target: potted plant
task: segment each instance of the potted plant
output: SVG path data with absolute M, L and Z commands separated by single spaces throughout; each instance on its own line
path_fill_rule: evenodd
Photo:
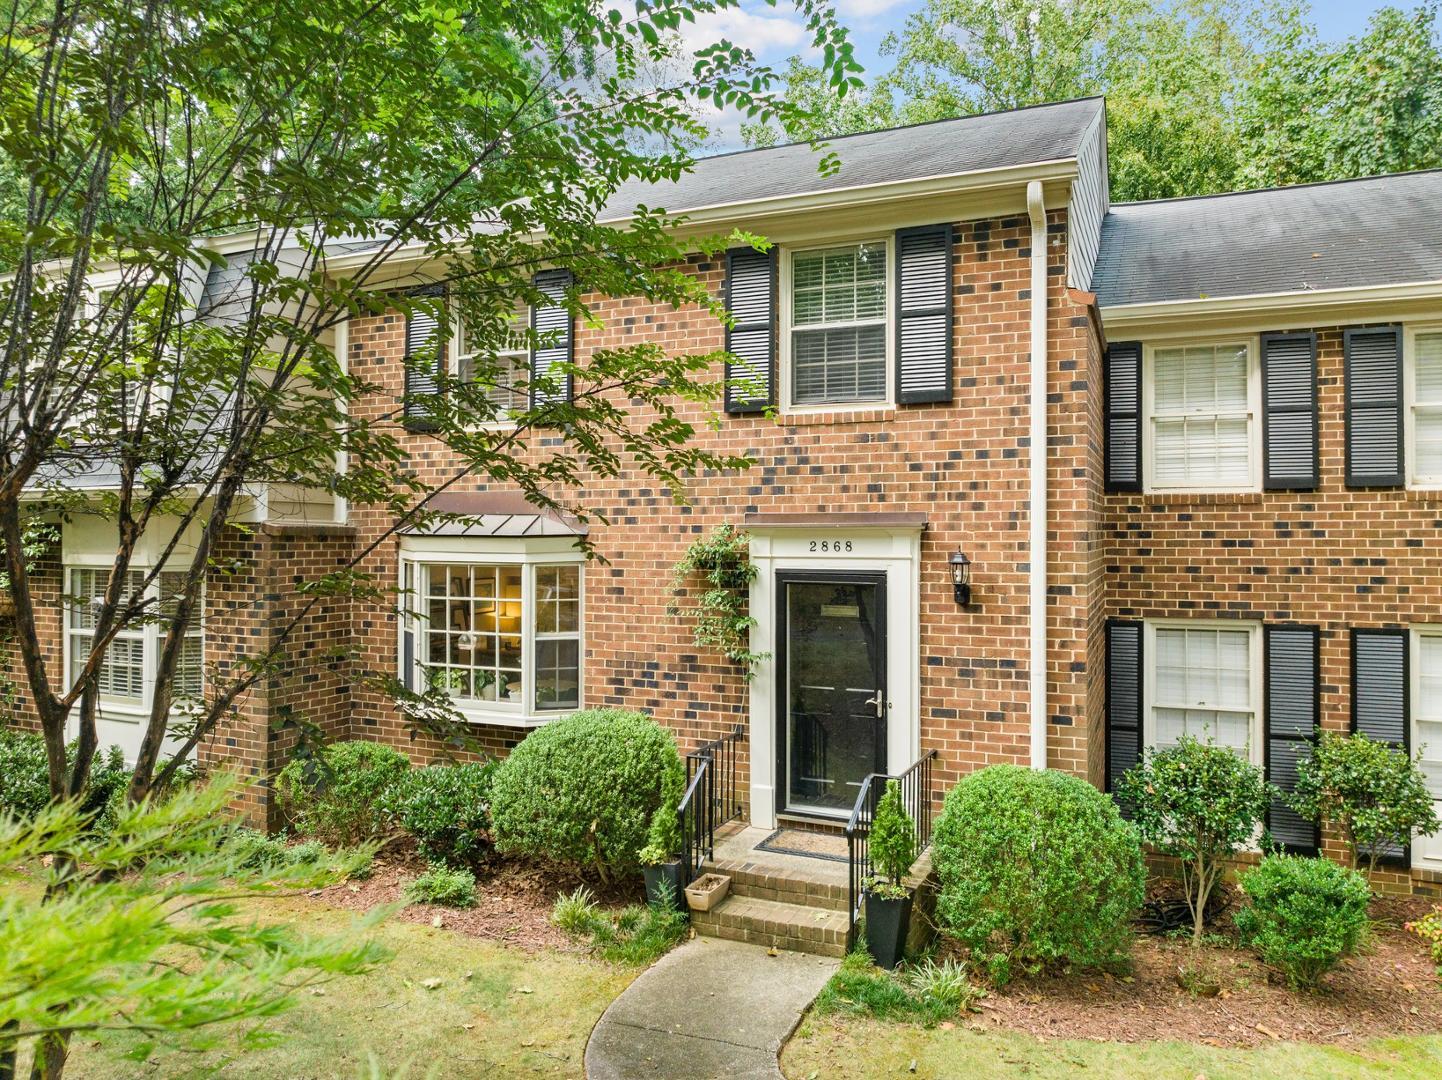
M 653 904 L 665 903 L 680 908 L 684 885 L 684 863 L 680 854 L 681 840 L 678 813 L 681 792 L 680 787 L 685 774 L 674 776 L 668 772 L 663 780 L 661 800 L 651 819 L 646 844 L 638 854 L 644 873 L 647 903 Z
M 865 937 L 868 950 L 877 964 L 892 970 L 901 961 L 909 929 L 912 897 L 902 880 L 909 871 L 915 859 L 915 829 L 913 820 L 903 807 L 899 781 L 889 779 L 871 825 L 869 847 L 872 865 L 879 872 L 866 883 L 865 902 Z

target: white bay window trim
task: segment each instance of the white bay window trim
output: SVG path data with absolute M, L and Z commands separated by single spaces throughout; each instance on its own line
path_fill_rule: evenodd
M 1407 325 L 1404 331 L 1404 417 L 1407 467 L 1409 486 L 1416 489 L 1442 490 L 1442 323 Z
M 471 697 L 452 697 L 456 709 L 471 722 L 510 727 L 535 727 L 585 707 L 585 556 L 576 549 L 574 537 L 503 537 L 476 539 L 453 536 L 408 536 L 402 540 L 398 583 L 402 599 L 397 646 L 397 671 L 402 683 L 420 691 L 426 689 L 426 638 L 429 620 L 426 610 L 426 576 L 432 566 L 517 567 L 521 568 L 520 657 L 521 686 L 518 699 L 481 700 Z M 538 701 L 542 655 L 548 643 L 574 641 L 576 646 L 576 702 L 547 707 Z M 545 603 L 543 580 L 546 568 L 574 568 L 577 577 L 576 630 L 572 631 L 539 630 L 539 605 Z M 407 633 L 413 635 L 408 669 L 406 642 Z
M 1434 801 L 1434 811 L 1442 817 L 1442 624 L 1413 626 L 1410 636 L 1411 662 L 1409 680 L 1410 745 L 1413 755 L 1420 755 L 1419 764 Z M 1411 846 L 1413 867 L 1442 872 L 1442 832 L 1431 837 L 1415 836 Z
M 1159 338 L 1144 344 L 1142 402 L 1144 422 L 1143 483 L 1147 492 L 1261 492 L 1262 475 L 1260 342 L 1256 335 L 1229 335 L 1213 337 Z M 1158 400 L 1158 354 L 1189 350 L 1220 352 L 1245 349 L 1245 404 L 1238 402 L 1226 408 L 1210 403 L 1178 404 Z M 1246 454 L 1245 473 L 1234 477 L 1218 477 L 1216 469 L 1199 463 L 1188 475 L 1179 478 L 1167 477 L 1159 468 L 1159 429 L 1163 426 L 1181 426 L 1183 440 L 1188 439 L 1186 428 L 1195 426 L 1200 430 L 1211 423 L 1214 437 L 1220 443 L 1222 436 L 1217 434 L 1217 425 L 1244 426 L 1244 434 L 1233 441 L 1232 450 Z
M 1144 702 L 1142 745 L 1148 752 L 1158 746 L 1160 736 L 1172 734 L 1158 729 L 1163 724 L 1170 723 L 1178 712 L 1225 714 L 1245 722 L 1247 731 L 1247 759 L 1253 764 L 1263 768 L 1265 753 L 1262 725 L 1262 639 L 1260 623 L 1226 620 L 1178 620 L 1147 620 L 1144 625 Z M 1204 645 L 1204 635 L 1234 634 L 1244 638 L 1247 669 L 1244 673 L 1245 700 L 1227 700 L 1221 695 L 1193 693 L 1188 697 L 1184 687 L 1176 686 L 1158 672 L 1164 649 L 1159 647 L 1158 634 L 1185 639 L 1194 635 L 1199 645 Z M 1177 740 L 1168 737 L 1163 745 L 1172 745 Z
M 896 305 L 895 301 L 897 277 L 894 235 L 828 239 L 825 243 L 780 248 L 779 257 L 778 371 L 780 383 L 778 399 L 782 411 L 795 413 L 865 411 L 893 406 L 896 402 Z M 819 331 L 875 325 L 882 326 L 884 341 L 884 393 L 876 398 L 798 403 L 795 399 L 795 368 L 794 331 L 812 329 Z M 794 299 L 794 265 L 796 256 L 879 244 L 884 247 L 885 263 L 882 292 L 884 314 L 881 319 L 843 320 L 795 325 L 793 317 Z

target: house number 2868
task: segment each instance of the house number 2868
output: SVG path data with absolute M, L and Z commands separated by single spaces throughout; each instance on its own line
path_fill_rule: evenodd
M 809 545 L 809 551 L 815 553 L 850 553 L 853 549 L 853 540 L 810 540 Z

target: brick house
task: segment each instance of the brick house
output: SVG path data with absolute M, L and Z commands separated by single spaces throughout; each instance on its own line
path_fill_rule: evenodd
M 536 327 L 566 329 L 558 348 L 516 358 L 515 372 L 639 340 L 736 354 L 722 420 L 697 436 L 756 461 L 751 470 L 696 478 L 682 506 L 639 474 L 594 479 L 562 496 L 606 515 L 587 535 L 606 562 L 587 562 L 574 543 L 580 526 L 478 481 L 445 494 L 445 507 L 475 520 L 381 541 L 363 566 L 412 598 L 402 606 L 336 603 L 313 617 L 294 654 L 294 671 L 251 696 L 202 754 L 248 768 L 257 817 L 287 748 L 271 723 L 298 709 L 336 736 L 391 741 L 423 761 L 437 749 L 412 740 L 391 705 L 357 678 L 364 671 L 392 672 L 413 686 L 440 676 L 490 752 L 502 755 L 531 729 L 579 706 L 640 708 L 675 730 L 684 749 L 741 727 L 743 797 L 750 822 L 844 820 L 866 774 L 898 771 L 935 749 L 938 786 L 997 761 L 1066 769 L 1104 788 L 1147 747 L 1192 732 L 1235 747 L 1285 788 L 1317 725 L 1438 750 L 1426 766 L 1442 801 L 1442 230 L 1442 172 L 1112 207 L 1107 200 L 1104 102 L 1091 99 L 835 139 L 841 171 L 822 177 L 810 148 L 786 146 L 709 158 L 665 190 L 621 190 L 607 213 L 621 221 L 640 203 L 686 214 L 701 232 L 743 227 L 776 243 L 685 263 L 738 317 L 729 332 L 703 311 L 662 309 L 627 297 L 587 296 L 601 326 L 570 326 L 560 306 L 532 311 Z M 295 490 L 256 497 L 253 526 L 226 551 L 234 572 L 210 590 L 195 655 L 222 670 L 295 602 L 294 585 L 369 546 L 391 523 L 380 513 Z M 761 661 L 749 682 L 733 663 L 695 647 L 688 627 L 669 614 L 671 568 L 694 540 L 724 522 L 746 530 L 759 574 L 749 601 Z M 333 342 L 355 373 L 385 389 L 356 407 L 389 413 L 406 393 L 403 357 L 441 331 L 393 313 L 351 320 Z M 109 542 L 103 521 L 67 527 L 47 580 L 82 595 Z M 145 638 L 118 664 L 100 737 L 125 745 L 155 644 Z M 1394 860 L 1392 887 L 1442 882 L 1442 839 L 1420 839 Z M 424 478 L 448 476 L 446 451 L 432 435 L 408 432 L 409 466 Z M 1271 828 L 1298 849 L 1332 845 L 1278 804 Z M 84 629 L 55 604 L 54 648 Z M 464 335 L 449 333 L 444 362 L 465 372 Z M 969 560 L 969 598 L 955 588 L 956 555 Z M 538 438 L 528 453 L 551 454 L 559 439 Z M 544 285 L 569 285 L 562 267 Z

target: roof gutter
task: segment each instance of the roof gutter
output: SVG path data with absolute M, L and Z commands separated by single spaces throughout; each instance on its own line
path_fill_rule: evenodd
M 1047 570 L 1048 560 L 1047 537 L 1048 494 L 1047 487 L 1047 388 L 1048 366 L 1047 302 L 1047 227 L 1043 185 L 1038 179 L 1027 185 L 1027 207 L 1031 225 L 1030 256 L 1030 411 L 1029 446 L 1030 497 L 1029 510 L 1029 621 L 1030 641 L 1029 674 L 1030 764 L 1033 769 L 1047 768 L 1047 660 Z
M 1172 325 L 1183 319 L 1233 320 L 1254 316 L 1267 316 L 1269 326 L 1281 315 L 1288 325 L 1277 324 L 1276 329 L 1315 325 L 1317 311 L 1342 312 L 1351 307 L 1371 306 L 1365 315 L 1375 317 L 1376 305 L 1433 302 L 1442 297 L 1442 280 L 1313 290 L 1299 290 L 1217 297 L 1207 297 L 1103 306 L 1099 312 L 1110 335 Z

